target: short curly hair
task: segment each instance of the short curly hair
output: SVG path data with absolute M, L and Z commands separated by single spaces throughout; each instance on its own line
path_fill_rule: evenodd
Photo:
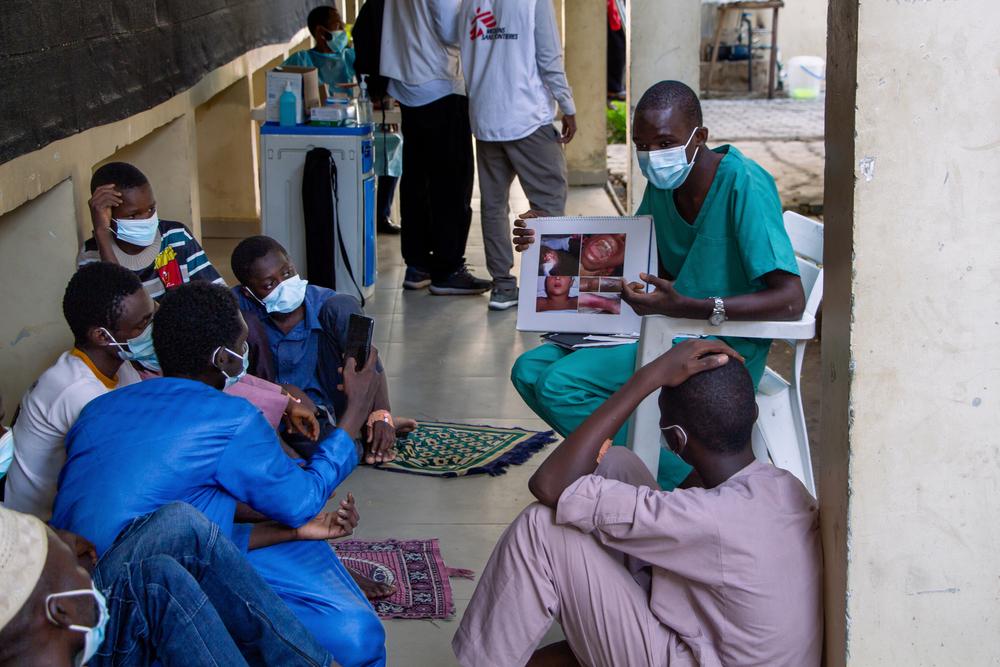
M 167 292 L 160 303 L 160 307 L 155 317 L 153 331 L 153 344 L 164 375 L 195 377 L 213 368 L 212 361 L 213 352 L 220 346 L 233 348 L 242 328 L 240 313 L 236 299 L 227 288 L 211 283 L 197 281 L 182 285 Z
M 116 330 L 122 313 L 125 299 L 143 288 L 142 282 L 135 273 L 117 264 L 104 262 L 93 262 L 83 266 L 72 276 L 65 291 L 62 304 L 64 316 L 73 334 L 75 345 L 80 346 L 87 344 L 87 334 L 93 327 L 102 327 L 111 331 Z
M 647 110 L 661 110 L 672 108 L 680 110 L 686 119 L 690 121 L 694 126 L 699 127 L 703 125 L 703 115 L 700 101 L 696 92 L 684 83 L 666 79 L 655 84 L 645 91 L 636 106 L 635 113 L 639 114 Z
M 287 251 L 277 240 L 267 236 L 260 235 L 246 238 L 239 243 L 234 249 L 231 256 L 231 266 L 233 273 L 239 282 L 245 285 L 254 262 L 272 252 L 278 252 L 287 256 Z
M 110 162 L 98 168 L 91 177 L 90 188 L 92 195 L 101 185 L 114 184 L 120 190 L 126 190 L 143 186 L 149 183 L 144 173 L 132 164 L 121 162 Z
M 728 363 L 714 369 L 693 375 L 677 387 L 662 387 L 660 405 L 684 427 L 690 436 L 695 437 L 709 449 L 721 453 L 732 453 L 739 452 L 749 445 L 757 415 L 755 392 L 752 379 L 745 365 L 731 358 Z

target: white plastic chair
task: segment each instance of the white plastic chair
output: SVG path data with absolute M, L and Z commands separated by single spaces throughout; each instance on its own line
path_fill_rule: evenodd
M 822 301 L 823 283 L 822 275 L 823 227 L 821 223 L 792 212 L 785 212 L 783 220 L 797 257 L 806 303 L 802 318 L 797 321 L 727 321 L 715 328 L 706 321 L 655 316 L 644 316 L 637 354 L 637 368 L 650 362 L 667 351 L 678 336 L 726 336 L 782 340 L 794 349 L 793 376 L 789 382 L 767 367 L 756 394 L 759 416 L 753 432 L 752 444 L 757 460 L 768 461 L 794 474 L 815 497 L 816 492 L 807 431 L 800 390 L 801 371 L 807 342 L 816 334 L 815 315 Z M 659 430 L 658 394 L 654 393 L 643 401 L 635 412 L 630 430 L 629 446 L 656 475 L 662 435 Z

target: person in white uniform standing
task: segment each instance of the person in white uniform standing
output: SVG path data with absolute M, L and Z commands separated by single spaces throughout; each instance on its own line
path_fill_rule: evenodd
M 469 125 L 468 101 L 460 68 L 455 29 L 460 0 L 386 0 L 383 16 L 379 74 L 389 79 L 388 92 L 401 106 L 403 140 L 405 144 L 400 192 L 402 226 L 401 249 L 407 268 L 402 287 L 409 289 L 428 287 L 436 295 L 482 294 L 491 288 L 492 282 L 472 275 L 466 266 L 464 255 L 472 217 L 473 165 L 472 137 Z
M 508 195 L 516 174 L 533 210 L 552 216 L 564 216 L 568 185 L 563 145 L 571 141 L 576 131 L 575 106 L 565 73 L 561 44 L 552 0 L 463 0 L 458 25 L 458 39 L 470 109 L 471 128 L 476 140 L 482 223 L 487 265 L 494 283 L 488 308 L 501 311 L 518 304 L 517 280 L 511 273 L 513 266 Z M 561 133 L 554 127 L 557 105 L 563 116 Z

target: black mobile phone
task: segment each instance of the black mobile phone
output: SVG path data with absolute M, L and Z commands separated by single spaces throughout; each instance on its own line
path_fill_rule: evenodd
M 366 363 L 371 351 L 374 322 L 372 318 L 352 313 L 349 318 L 345 358 L 354 358 L 356 362 L 356 367 L 361 369 Z

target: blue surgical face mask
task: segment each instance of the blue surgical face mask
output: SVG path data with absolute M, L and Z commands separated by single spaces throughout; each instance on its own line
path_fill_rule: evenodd
M 300 306 L 304 300 L 308 283 L 297 274 L 278 284 L 264 299 L 258 300 L 265 308 L 268 313 L 287 313 L 291 312 Z
M 152 323 L 151 321 L 139 336 L 128 339 L 126 344 L 118 343 L 107 329 L 102 329 L 112 340 L 111 345 L 119 347 L 118 356 L 125 361 L 136 361 L 149 370 L 160 374 L 161 368 L 153 346 L 152 331 Z
M 689 163 L 685 151 L 699 128 L 696 127 L 685 145 L 652 151 L 637 151 L 637 158 L 641 172 L 654 187 L 664 190 L 674 190 L 680 187 L 684 183 L 692 168 L 700 146 L 695 151 Z
M 75 663 L 77 667 L 84 665 L 90 661 L 104 641 L 106 628 L 109 618 L 106 600 L 102 593 L 92 585 L 92 588 L 57 593 L 48 595 L 45 600 L 46 614 L 49 621 L 55 625 L 62 627 L 60 623 L 52 617 L 50 607 L 50 601 L 54 599 L 87 595 L 93 598 L 97 607 L 98 617 L 96 626 L 90 627 L 73 624 L 66 627 L 70 630 L 81 632 L 85 634 L 85 643 L 83 652 L 76 656 Z
M 243 355 L 232 350 L 227 347 L 221 346 L 214 351 L 212 356 L 213 364 L 225 376 L 225 388 L 230 388 L 246 375 L 249 365 L 249 346 L 245 343 Z M 221 350 L 242 360 L 242 369 L 237 375 L 231 376 L 214 362 Z
M 13 431 L 9 428 L 0 438 L 0 478 L 8 471 L 13 459 L 14 451 Z
M 326 41 L 329 48 L 336 53 L 342 52 L 348 46 L 348 37 L 345 31 L 332 31 L 323 30 L 328 36 Z M 322 54 L 326 56 L 331 54 Z
M 158 228 L 159 222 L 157 214 L 154 212 L 150 218 L 144 219 L 115 219 L 116 227 L 115 234 L 119 240 L 141 247 L 147 247 L 151 245 L 155 239 Z

